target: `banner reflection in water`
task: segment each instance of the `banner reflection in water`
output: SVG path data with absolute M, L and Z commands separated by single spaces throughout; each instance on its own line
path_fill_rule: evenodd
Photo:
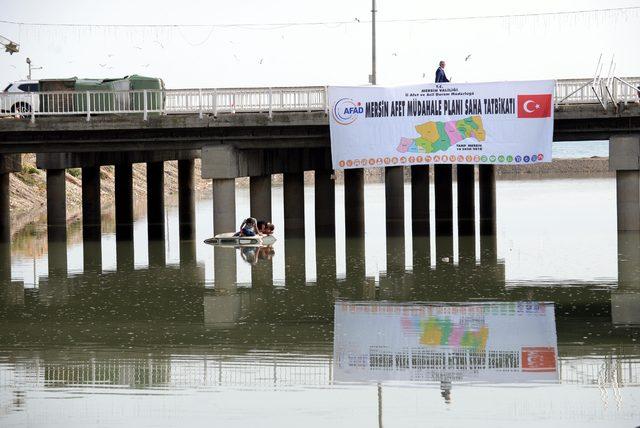
M 558 381 L 557 354 L 557 339 L 553 303 L 518 302 L 459 304 L 419 304 L 337 302 L 335 308 L 334 347 L 334 380 L 339 381 L 474 381 L 505 382 Z

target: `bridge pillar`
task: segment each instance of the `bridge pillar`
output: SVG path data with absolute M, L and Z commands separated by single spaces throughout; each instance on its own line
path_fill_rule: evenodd
M 345 234 L 347 238 L 358 238 L 363 239 L 365 232 L 364 188 L 364 169 L 344 169 L 344 186 L 345 208 Z
M 283 173 L 283 180 L 284 219 L 285 235 L 285 239 L 296 238 L 304 238 L 304 172 L 295 172 L 293 173 Z
M 100 272 L 102 255 L 101 250 L 101 194 L 100 189 L 101 185 L 100 170 L 100 166 L 82 167 L 82 216 L 83 238 L 83 250 L 84 272 Z
M 0 173 L 0 245 L 10 242 L 11 233 L 10 229 L 11 225 L 10 216 L 10 173 Z
M 495 165 L 479 165 L 479 188 L 480 218 L 480 234 L 484 236 L 490 236 L 495 235 L 497 230 L 496 223 L 496 186 Z
M 160 161 L 156 162 L 147 162 L 147 205 L 148 241 L 163 241 L 165 236 L 165 223 L 164 200 L 164 162 Z
M 399 166 L 385 168 L 385 195 L 386 233 L 387 237 L 404 237 L 404 167 Z
M 235 179 L 212 179 L 213 195 L 214 231 L 214 235 L 229 232 L 234 232 L 238 227 L 236 223 L 235 190 Z
M 0 244 L 5 243 L 9 243 L 11 235 L 10 230 L 10 172 L 21 172 L 21 155 L 0 155 Z
M 429 165 L 413 165 L 411 168 L 411 191 L 412 203 L 411 207 L 412 215 L 412 236 L 429 236 L 430 231 L 429 204 Z
M 456 168 L 457 172 L 456 185 L 457 183 L 457 192 L 458 236 L 475 236 L 475 170 L 474 165 L 459 164 Z
M 640 231 L 640 135 L 628 135 L 624 136 L 612 136 L 610 140 L 609 158 L 610 170 L 616 171 L 617 222 L 618 231 L 622 232 L 627 231 Z
M 178 160 L 178 180 L 179 230 L 179 235 L 181 240 L 191 240 L 195 239 L 195 215 L 196 211 L 195 204 L 195 184 L 194 180 L 195 164 L 195 160 Z
M 115 194 L 115 209 L 116 231 L 116 240 L 123 241 L 133 241 L 133 194 L 132 171 L 132 163 L 115 164 L 115 178 L 114 182 Z
M 335 238 L 335 181 L 332 177 L 332 171 L 328 170 L 316 170 L 315 173 L 314 195 L 315 201 L 315 225 L 316 237 Z M 334 259 L 335 257 L 335 248 L 334 250 Z
M 101 199 L 100 188 L 101 184 L 100 171 L 100 167 L 96 166 L 82 167 L 82 209 L 83 231 L 83 241 L 100 241 L 101 237 Z
M 47 228 L 49 241 L 56 242 L 62 242 L 66 243 L 66 178 L 64 169 L 49 169 L 46 174 L 47 186 Z
M 440 164 L 434 166 L 435 203 L 435 210 L 436 232 L 437 236 L 453 236 L 453 210 L 452 181 L 452 165 Z
M 250 215 L 259 220 L 272 221 L 272 205 L 271 182 L 271 174 L 267 175 L 255 176 L 250 177 Z

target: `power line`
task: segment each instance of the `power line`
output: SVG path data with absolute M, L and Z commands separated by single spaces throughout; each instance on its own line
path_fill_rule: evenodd
M 213 24 L 94 24 L 60 23 L 26 22 L 0 20 L 0 24 L 16 25 L 20 26 L 33 27 L 102 28 L 234 28 L 241 28 L 272 29 L 272 27 L 315 26 L 369 24 L 372 20 L 361 20 L 314 22 L 257 23 Z M 452 21 L 500 19 L 577 15 L 612 12 L 633 11 L 640 10 L 640 6 L 609 8 L 569 11 L 495 15 L 452 17 L 420 18 L 377 20 L 377 23 L 416 23 L 440 21 Z

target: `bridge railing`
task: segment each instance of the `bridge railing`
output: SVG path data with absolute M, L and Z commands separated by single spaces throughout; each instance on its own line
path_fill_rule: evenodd
M 85 116 L 87 121 L 94 115 L 112 115 L 141 114 L 146 121 L 150 115 L 171 114 L 197 114 L 201 117 L 205 115 L 231 114 L 244 112 L 263 113 L 270 116 L 275 112 L 295 112 L 328 111 L 327 91 L 325 86 L 305 87 L 245 88 L 221 88 L 118 91 L 72 91 L 62 92 L 0 93 L 0 116 L 11 116 L 29 118 L 34 122 L 36 116 Z M 606 108 L 606 103 L 634 102 L 639 100 L 637 87 L 640 83 L 640 78 L 613 78 L 604 80 L 584 79 L 557 80 L 555 91 L 555 105 L 570 104 L 587 104 L 600 103 Z

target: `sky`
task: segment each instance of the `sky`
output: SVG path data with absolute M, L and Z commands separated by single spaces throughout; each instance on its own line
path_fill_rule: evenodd
M 20 44 L 20 52 L 13 55 L 0 52 L 0 85 L 27 77 L 27 56 L 38 69 L 33 71 L 33 78 L 94 77 L 116 77 L 133 74 L 161 77 L 168 88 L 191 88 L 324 85 L 366 85 L 371 69 L 371 0 L 326 0 L 319 2 L 284 0 L 230 2 L 214 0 L 150 1 L 96 0 L 19 1 L 0 0 L 2 7 L 0 20 L 26 23 L 21 25 L 0 23 L 0 34 Z M 456 82 L 575 78 L 593 77 L 601 54 L 605 76 L 613 60 L 616 76 L 640 76 L 640 58 L 634 45 L 640 38 L 640 0 L 601 0 L 475 1 L 377 0 L 377 79 L 380 86 L 431 82 L 439 60 L 445 60 L 447 74 Z M 624 7 L 639 7 L 634 10 L 547 16 L 416 21 L 422 19 L 454 18 L 573 11 Z M 79 27 L 29 25 L 28 23 L 83 25 Z M 155 25 L 151 27 L 124 27 L 118 25 Z M 291 25 L 301 23 L 319 23 L 315 25 Z

